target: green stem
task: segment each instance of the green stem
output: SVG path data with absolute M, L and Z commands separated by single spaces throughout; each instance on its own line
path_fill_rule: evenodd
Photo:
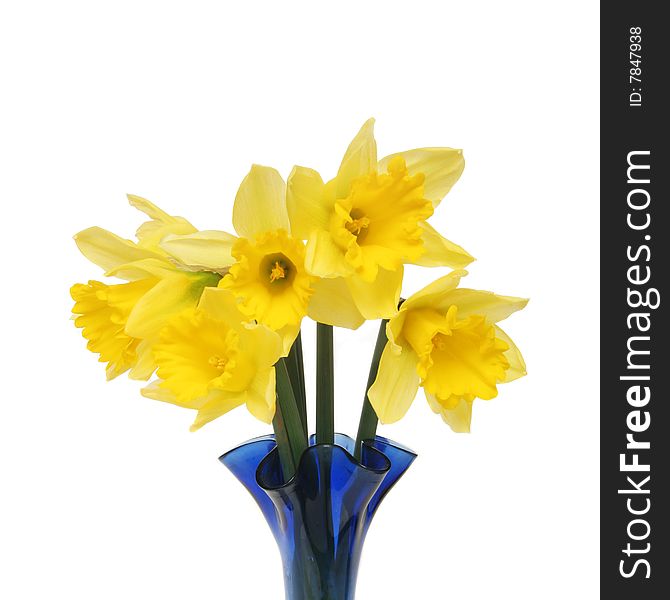
M 295 472 L 303 452 L 307 447 L 307 439 L 303 429 L 302 423 L 288 371 L 285 359 L 280 359 L 275 366 L 276 374 L 277 408 L 276 412 L 279 416 L 275 418 L 277 422 L 280 435 L 277 439 L 278 449 L 281 461 L 284 456 L 282 464 L 285 480 L 289 479 Z
M 316 368 L 317 372 L 316 391 L 316 441 L 320 444 L 334 444 L 334 395 L 333 350 L 333 327 L 317 322 L 317 347 Z
M 304 368 L 301 336 L 300 331 L 292 346 L 287 359 L 287 367 L 295 397 L 303 428 L 304 435 L 307 436 L 308 432 L 305 383 L 304 376 Z
M 370 388 L 373 384 L 377 376 L 381 356 L 387 342 L 386 329 L 387 320 L 382 320 L 380 326 L 371 362 L 365 397 L 363 404 L 355 446 L 355 458 L 360 461 L 362 448 L 362 441 L 375 438 L 378 422 L 378 418 L 370 402 L 368 394 Z
M 290 448 L 290 444 L 281 410 L 278 402 L 272 423 L 283 476 L 284 481 L 289 480 L 295 471 L 295 467 Z

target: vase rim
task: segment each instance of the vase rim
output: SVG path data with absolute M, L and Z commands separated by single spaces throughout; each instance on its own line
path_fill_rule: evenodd
M 268 485 L 261 474 L 266 464 L 277 451 L 276 445 L 261 461 L 256 470 L 256 481 L 261 488 L 267 491 L 276 491 L 290 488 L 296 485 L 301 472 L 305 469 L 307 458 L 309 454 L 317 453 L 323 450 L 332 449 L 333 453 L 340 453 L 344 458 L 353 468 L 362 470 L 370 474 L 383 477 L 387 474 L 391 467 L 391 462 L 387 456 L 372 445 L 371 440 L 365 440 L 361 443 L 370 451 L 373 452 L 382 463 L 382 466 L 378 468 L 371 467 L 356 459 L 346 448 L 339 444 L 335 443 L 319 443 L 311 444 L 304 450 L 294 473 L 288 480 L 276 485 Z M 343 436 L 346 434 L 339 434 Z
M 271 441 L 276 444 L 274 434 L 267 434 L 252 438 L 228 450 L 219 456 L 218 460 L 225 464 L 225 459 L 230 455 L 234 453 L 244 446 L 248 446 L 260 442 L 267 441 Z
M 377 476 L 385 476 L 391 468 L 391 461 L 381 448 L 376 447 L 378 443 L 389 445 L 403 452 L 411 455 L 415 458 L 417 454 L 410 449 L 398 443 L 381 436 L 365 440 L 361 442 L 367 451 L 377 458 L 363 462 L 356 459 L 351 451 L 355 443 L 350 436 L 340 433 L 336 433 L 334 443 L 317 443 L 314 434 L 309 437 L 309 445 L 302 454 L 298 465 L 294 474 L 287 480 L 275 485 L 269 485 L 261 473 L 273 455 L 277 452 L 276 445 L 268 451 L 256 468 L 255 477 L 257 484 L 266 491 L 276 491 L 289 488 L 296 485 L 297 479 L 304 466 L 304 462 L 308 453 L 319 452 L 324 449 L 332 448 L 333 452 L 342 453 L 343 457 L 352 467 Z M 254 438 L 226 452 L 220 456 L 219 460 L 225 464 L 225 460 L 228 455 L 242 447 L 262 442 L 270 442 L 275 443 L 275 435 L 269 434 Z M 372 466 L 370 462 L 380 464 L 380 466 Z

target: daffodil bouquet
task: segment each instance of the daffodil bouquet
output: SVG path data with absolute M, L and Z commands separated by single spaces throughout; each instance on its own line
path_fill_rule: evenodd
M 274 435 L 256 439 L 221 457 L 256 498 L 277 537 L 286 567 L 288 598 L 352 598 L 361 542 L 378 502 L 415 458 L 409 450 L 376 435 L 377 422 L 391 423 L 403 418 L 421 386 L 429 405 L 456 432 L 469 432 L 474 399 L 494 399 L 498 385 L 526 374 L 522 354 L 498 323 L 525 306 L 527 300 L 459 287 L 472 255 L 434 230 L 428 221 L 465 168 L 462 151 L 449 148 L 419 148 L 378 159 L 372 120 L 367 121 L 352 141 L 335 176 L 325 182 L 316 170 L 296 165 L 285 182 L 274 168 L 254 165 L 241 183 L 233 204 L 232 221 L 237 235 L 217 230 L 198 230 L 184 218 L 169 215 L 144 198 L 129 196 L 130 203 L 150 218 L 137 229 L 137 241 L 126 240 L 95 226 L 74 236 L 80 251 L 109 276 L 127 281 L 108 285 L 95 280 L 72 286 L 75 322 L 112 379 L 126 372 L 134 379 L 150 381 L 142 395 L 197 411 L 192 431 L 244 404 L 257 419 L 273 425 Z M 356 329 L 367 320 L 381 320 L 355 440 L 334 432 L 333 327 Z M 316 436 L 309 437 L 300 325 L 306 316 L 317 322 Z M 404 264 L 456 269 L 403 300 L 401 296 Z M 360 500 L 349 512 L 358 518 L 343 522 L 332 502 L 344 502 L 354 484 Z M 344 556 L 337 536 L 351 536 Z M 330 499 L 314 506 L 314 495 Z

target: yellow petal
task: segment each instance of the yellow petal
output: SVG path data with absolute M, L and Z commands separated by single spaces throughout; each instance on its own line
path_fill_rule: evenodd
M 430 394 L 426 393 L 427 400 L 433 411 L 441 415 L 444 422 L 448 424 L 453 431 L 457 433 L 470 433 L 473 401 L 461 398 L 455 408 L 447 408 L 440 404 L 436 397 Z
M 257 369 L 264 370 L 274 365 L 283 354 L 283 349 L 281 337 L 278 333 L 271 330 L 263 325 L 250 324 L 245 326 L 240 333 L 240 346 L 243 352 L 249 355 L 249 360 L 255 364 Z M 299 328 L 297 329 L 291 343 L 296 339 Z
M 147 381 L 153 374 L 157 367 L 156 363 L 153 356 L 152 348 L 153 340 L 141 340 L 137 347 L 137 362 L 131 369 L 128 375 L 130 379 Z
M 504 382 L 508 382 L 513 381 L 527 374 L 525 361 L 524 360 L 519 349 L 509 336 L 499 327 L 495 325 L 496 338 L 500 339 L 506 343 L 509 347 L 507 351 L 505 351 L 504 355 L 510 366 L 506 372 L 506 376 Z
M 169 234 L 176 234 L 183 235 L 192 233 L 197 231 L 195 227 L 183 217 L 169 215 L 151 202 L 138 196 L 128 195 L 129 204 L 149 216 L 152 220 L 142 224 L 137 230 L 136 235 L 139 241 L 138 246 L 152 250 L 159 251 L 159 244 L 162 238 Z
M 357 308 L 365 319 L 369 320 L 392 317 L 396 313 L 402 284 L 403 268 L 401 267 L 392 272 L 384 269 L 379 269 L 377 277 L 371 284 L 356 276 L 348 277 L 346 281 Z
M 217 271 L 221 271 L 232 265 L 235 261 L 231 253 L 232 247 L 237 238 L 229 233 L 211 230 L 212 231 L 199 231 L 195 233 L 184 235 L 169 234 L 159 243 L 162 249 L 178 261 L 188 266 Z
M 218 390 L 212 390 L 206 403 L 199 408 L 197 416 L 190 429 L 193 432 L 199 429 L 206 424 L 223 415 L 246 402 L 247 393 L 235 393 Z
M 308 307 L 308 316 L 315 321 L 334 326 L 352 329 L 357 329 L 365 320 L 356 306 L 350 290 L 346 283 L 345 278 L 319 279 L 312 284 L 314 292 Z
M 198 305 L 199 308 L 203 310 L 210 316 L 215 319 L 225 322 L 238 329 L 242 328 L 242 322 L 247 321 L 249 317 L 246 317 L 239 311 L 237 299 L 231 291 L 227 289 L 215 287 L 205 287 L 202 292 Z
M 288 324 L 278 329 L 276 333 L 280 336 L 282 349 L 280 356 L 283 357 L 287 357 L 300 331 L 301 322 L 297 324 Z
M 275 412 L 276 392 L 275 371 L 274 367 L 258 372 L 247 392 L 246 401 L 247 408 L 252 415 L 265 423 L 271 423 Z
M 411 348 L 403 347 L 401 352 L 397 355 L 388 343 L 383 351 L 377 377 L 368 394 L 371 403 L 382 423 L 392 423 L 397 421 L 405 415 L 416 395 L 419 386 L 420 380 L 416 370 L 418 358 Z
M 426 377 L 426 370 L 432 363 L 431 357 L 435 350 L 435 341 L 441 338 L 437 334 L 454 335 L 449 326 L 453 324 L 448 317 L 432 309 L 423 308 L 404 312 L 406 316 L 402 333 L 406 342 L 411 346 L 421 361 L 419 371 L 420 377 Z
M 386 327 L 386 332 L 387 338 L 394 352 L 398 354 L 401 350 L 401 336 L 407 315 L 409 314 L 408 311 L 402 309 L 403 304 L 399 312 L 390 319 Z
M 352 272 L 352 267 L 346 262 L 344 252 L 334 241 L 329 232 L 322 230 L 313 230 L 309 236 L 306 248 L 305 265 L 306 270 L 311 274 L 320 277 L 330 278 L 348 275 Z
M 471 263 L 474 259 L 467 251 L 440 235 L 432 226 L 425 222 L 421 222 L 421 227 L 423 231 L 422 237 L 424 252 L 419 258 L 412 261 L 412 264 L 428 267 L 447 266 L 453 268 L 462 268 Z
M 273 168 L 257 165 L 253 165 L 250 171 L 241 183 L 235 199 L 233 210 L 233 224 L 238 234 L 243 237 L 252 238 L 262 233 L 279 229 L 289 230 L 289 221 L 286 206 L 286 186 L 280 174 Z
M 424 189 L 425 198 L 431 201 L 436 207 L 460 177 L 465 165 L 462 150 L 447 148 L 420 148 L 391 155 L 382 159 L 379 164 L 379 171 L 385 170 L 388 164 L 394 157 L 401 156 L 405 161 L 410 175 L 421 173 L 425 174 Z
M 162 258 L 148 258 L 119 265 L 106 272 L 105 276 L 111 277 L 113 276 L 132 280 L 141 279 L 149 277 L 156 277 L 163 278 L 174 274 L 176 270 L 175 266 L 166 259 Z
M 141 389 L 141 394 L 145 397 L 156 400 L 176 405 L 184 408 L 197 409 L 202 405 L 202 400 L 198 399 L 190 400 L 178 399 L 173 392 L 161 385 L 161 380 L 154 380 L 145 387 Z
M 314 170 L 295 165 L 288 179 L 287 188 L 287 206 L 292 236 L 307 241 L 312 230 L 319 229 L 327 230 L 329 226 L 331 213 L 333 209 L 334 196 L 327 194 L 325 186 L 319 173 Z
M 129 315 L 126 325 L 126 332 L 133 337 L 142 338 L 154 338 L 168 318 L 186 309 L 195 307 L 206 284 L 216 285 L 205 276 L 183 273 L 176 273 L 157 284 L 139 300 Z
M 357 178 L 368 174 L 377 170 L 377 153 L 376 142 L 374 136 L 374 118 L 366 121 L 350 144 L 344 156 L 336 178 L 336 189 L 337 197 L 345 197 L 349 194 L 351 182 Z
M 175 217 L 167 213 L 148 200 L 144 198 L 128 193 L 127 197 L 130 205 L 147 215 L 153 220 L 167 223 L 186 220 L 181 217 Z
M 412 309 L 427 307 L 437 309 L 437 305 L 440 300 L 455 289 L 459 284 L 461 278 L 467 275 L 467 271 L 461 270 L 457 270 L 449 273 L 426 286 L 408 298 L 403 304 L 401 308 L 402 312 Z
M 281 331 L 277 333 L 262 325 L 247 323 L 249 317 L 240 312 L 238 302 L 233 292 L 224 288 L 206 287 L 203 291 L 197 308 L 206 312 L 210 317 L 226 323 L 231 327 L 239 331 L 241 348 L 249 355 L 249 359 L 261 369 L 273 366 L 283 354 L 282 341 L 282 332 L 287 339 L 288 351 L 299 331 L 299 325 L 291 330 Z
M 458 315 L 461 320 L 473 315 L 485 315 L 490 323 L 495 323 L 505 319 L 515 312 L 524 308 L 528 304 L 528 299 L 498 295 L 492 292 L 462 288 L 452 290 L 435 301 L 434 308 L 446 312 L 451 305 L 458 305 Z
M 139 247 L 132 241 L 121 238 L 110 232 L 99 227 L 92 227 L 75 234 L 74 239 L 79 249 L 86 258 L 106 271 L 131 262 L 149 258 L 159 257 L 156 253 Z M 124 278 L 125 273 L 119 272 L 117 276 Z M 128 279 L 136 279 L 132 277 Z

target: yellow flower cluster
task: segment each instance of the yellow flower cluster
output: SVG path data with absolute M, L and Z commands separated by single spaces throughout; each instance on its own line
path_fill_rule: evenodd
M 494 398 L 498 385 L 526 374 L 519 349 L 496 324 L 525 305 L 525 300 L 457 287 L 465 266 L 474 259 L 461 247 L 443 237 L 427 222 L 465 168 L 462 151 L 449 148 L 420 148 L 378 159 L 372 120 L 367 121 L 350 144 L 334 177 L 325 182 L 315 170 L 296 165 L 285 182 L 276 170 L 255 164 L 241 183 L 234 202 L 232 219 L 236 235 L 221 231 L 199 231 L 184 218 L 171 216 L 143 198 L 129 196 L 130 203 L 151 218 L 137 230 L 137 241 L 126 240 L 95 226 L 74 236 L 80 251 L 108 275 L 127 281 L 110 285 L 95 281 L 71 287 L 76 325 L 106 368 L 109 380 L 127 371 L 132 378 L 148 380 L 155 372 L 158 378 L 144 388 L 143 395 L 199 411 L 192 430 L 243 404 L 260 420 L 271 422 L 275 408 L 275 363 L 289 352 L 305 316 L 324 324 L 355 329 L 368 319 L 388 319 L 386 345 L 375 384 L 369 389 L 369 398 L 382 423 L 401 419 L 422 385 L 430 405 L 456 431 L 469 431 L 472 400 Z M 458 268 L 399 304 L 405 264 Z

